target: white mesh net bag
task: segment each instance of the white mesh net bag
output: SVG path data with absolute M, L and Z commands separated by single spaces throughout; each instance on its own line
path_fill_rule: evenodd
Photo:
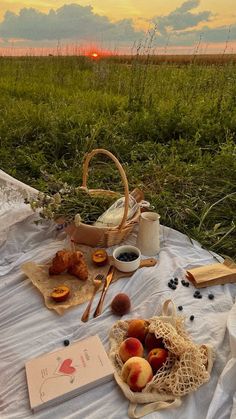
M 153 317 L 147 320 L 149 324 L 149 332 L 154 333 L 157 338 L 162 338 L 164 344 L 169 353 L 167 360 L 141 392 L 133 392 L 125 382 L 121 379 L 121 371 L 123 363 L 119 355 L 119 347 L 121 343 L 127 336 L 127 331 L 130 320 L 116 322 L 110 331 L 109 339 L 110 343 L 110 347 L 109 356 L 113 364 L 115 371 L 114 375 L 117 382 L 126 397 L 130 402 L 128 412 L 129 417 L 134 418 L 138 418 L 154 411 L 171 407 L 178 407 L 181 403 L 181 397 L 195 391 L 201 385 L 209 380 L 214 358 L 213 348 L 209 345 L 205 344 L 195 344 L 188 335 L 184 329 L 184 318 L 176 314 L 175 306 L 171 300 L 167 300 L 163 305 L 162 311 L 162 315 Z

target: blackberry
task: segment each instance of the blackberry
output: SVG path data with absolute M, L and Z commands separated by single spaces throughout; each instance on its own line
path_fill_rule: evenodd
M 183 306 L 178 306 L 178 310 L 181 311 L 183 310 Z
M 178 281 L 179 283 L 178 278 L 174 278 L 174 281 L 175 285 L 178 285 Z
M 70 343 L 71 342 L 67 339 L 65 340 L 64 340 L 63 344 L 64 342 L 64 346 L 68 346 Z
M 190 317 L 190 321 L 193 321 L 194 319 L 194 315 L 191 315 Z
M 212 300 L 214 299 L 214 295 L 213 294 L 209 294 L 208 297 L 211 301 Z
M 185 281 L 186 280 L 181 280 L 182 285 L 186 287 L 189 287 L 189 282 Z
M 176 289 L 176 285 L 170 281 L 168 283 L 169 288 L 172 288 L 170 289 L 175 290 Z

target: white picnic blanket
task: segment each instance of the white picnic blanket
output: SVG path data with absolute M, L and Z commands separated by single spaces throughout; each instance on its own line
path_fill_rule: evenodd
M 80 319 L 86 304 L 68 310 L 62 317 L 45 307 L 41 295 L 21 272 L 20 266 L 23 262 L 31 260 L 38 262 L 46 261 L 59 249 L 64 248 L 66 239 L 63 233 L 56 231 L 54 224 L 49 222 L 39 225 L 34 225 L 35 216 L 23 202 L 24 193 L 32 195 L 37 191 L 19 182 L 0 170 L 0 418 L 28 419 L 32 417 L 47 419 L 100 419 L 104 417 L 111 419 L 127 418 L 128 403 L 115 381 L 100 386 L 54 407 L 47 408 L 35 414 L 30 410 L 24 365 L 26 360 L 63 347 L 63 341 L 68 338 L 71 342 L 95 334 L 99 335 L 106 349 L 108 350 L 108 333 L 114 322 L 119 319 L 111 314 L 110 303 L 113 297 L 119 292 L 127 293 L 131 297 L 132 311 L 122 318 L 147 318 L 160 314 L 162 305 L 165 300 L 171 298 L 177 306 L 183 305 L 183 313 L 186 317 L 186 328 L 195 342 L 212 344 L 216 351 L 216 358 L 213 368 L 210 381 L 201 387 L 194 393 L 185 397 L 180 407 L 150 414 L 144 417 L 150 419 L 235 419 L 236 415 L 236 308 L 235 300 L 236 284 L 211 287 L 210 291 L 215 295 L 214 301 L 208 299 L 209 289 L 202 289 L 202 300 L 193 298 L 194 289 L 191 284 L 188 289 L 180 284 L 174 292 L 167 285 L 170 278 L 177 276 L 180 280 L 185 277 L 185 268 L 216 262 L 212 254 L 202 248 L 197 242 L 191 241 L 184 235 L 172 229 L 161 226 L 161 250 L 158 258 L 159 264 L 151 268 L 142 268 L 130 278 L 123 278 L 111 285 L 105 300 L 103 315 L 95 319 L 92 316 L 88 323 L 82 323 Z M 135 243 L 135 233 L 127 241 Z M 192 313 L 195 317 L 194 321 L 188 320 Z M 94 307 L 99 299 L 96 295 Z

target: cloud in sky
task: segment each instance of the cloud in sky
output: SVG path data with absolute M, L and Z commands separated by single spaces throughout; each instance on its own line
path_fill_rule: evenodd
M 102 40 L 105 46 L 107 42 L 117 46 L 124 45 L 130 46 L 135 41 L 139 41 L 145 37 L 145 30 L 135 30 L 135 25 L 133 19 L 123 19 L 114 23 L 106 16 L 96 14 L 92 6 L 83 6 L 76 4 L 69 4 L 56 9 L 52 9 L 47 12 L 41 12 L 33 8 L 22 8 L 18 14 L 10 11 L 6 12 L 3 20 L 0 24 L 0 45 L 6 45 L 13 39 L 26 40 L 21 42 L 22 46 L 28 42 L 36 45 L 60 41 L 73 42 L 79 42 L 88 41 L 92 42 Z M 174 10 L 167 15 L 161 16 L 154 16 L 149 24 L 155 25 L 157 32 L 155 43 L 158 45 L 165 45 L 169 38 L 172 45 L 193 45 L 201 35 L 203 42 L 225 42 L 228 36 L 232 41 L 236 39 L 236 23 L 232 25 L 229 32 L 229 27 L 223 26 L 216 28 L 210 27 L 206 25 L 211 22 L 214 17 L 210 11 L 204 11 L 198 12 L 195 10 L 200 4 L 200 0 L 187 0 Z
M 135 30 L 131 19 L 126 19 L 113 23 L 105 16 L 101 16 L 93 12 L 92 6 L 81 6 L 77 4 L 70 4 L 62 7 L 56 10 L 51 9 L 48 13 L 44 13 L 32 8 L 25 8 L 21 9 L 18 15 L 10 11 L 6 12 L 2 23 L 0 23 L 0 37 L 5 39 L 18 38 L 35 41 L 72 39 L 70 40 L 92 40 L 97 39 L 98 34 L 102 35 L 104 39 L 114 41 L 133 41 L 144 34 Z
M 188 46 L 196 44 L 201 37 L 202 42 L 209 43 L 218 43 L 223 42 L 224 44 L 227 40 L 236 41 L 236 23 L 230 26 L 222 26 L 215 28 L 207 26 L 206 23 L 211 21 L 213 17 L 212 13 L 209 11 L 205 11 L 197 13 L 191 12 L 200 5 L 200 0 L 188 0 L 166 16 L 156 17 L 153 18 L 153 22 L 155 23 L 158 35 L 156 39 L 158 45 L 162 45 L 167 41 L 173 45 L 180 46 Z M 206 24 L 199 29 L 198 26 L 201 22 Z
M 201 0 L 189 0 L 185 2 L 180 6 L 166 16 L 158 17 L 158 16 L 153 18 L 153 22 L 155 23 L 158 30 L 161 34 L 165 34 L 169 32 L 178 31 L 184 30 L 191 27 L 196 27 L 199 23 L 209 21 L 212 15 L 211 11 L 205 11 L 197 13 L 192 13 L 192 10 L 199 6 Z

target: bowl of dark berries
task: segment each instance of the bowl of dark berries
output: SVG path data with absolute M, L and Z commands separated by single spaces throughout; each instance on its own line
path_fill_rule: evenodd
M 139 249 L 137 247 L 130 245 L 124 245 L 116 248 L 113 253 L 113 258 L 115 267 L 120 271 L 125 272 L 130 272 L 134 271 L 139 268 L 140 264 L 141 257 L 141 253 Z

